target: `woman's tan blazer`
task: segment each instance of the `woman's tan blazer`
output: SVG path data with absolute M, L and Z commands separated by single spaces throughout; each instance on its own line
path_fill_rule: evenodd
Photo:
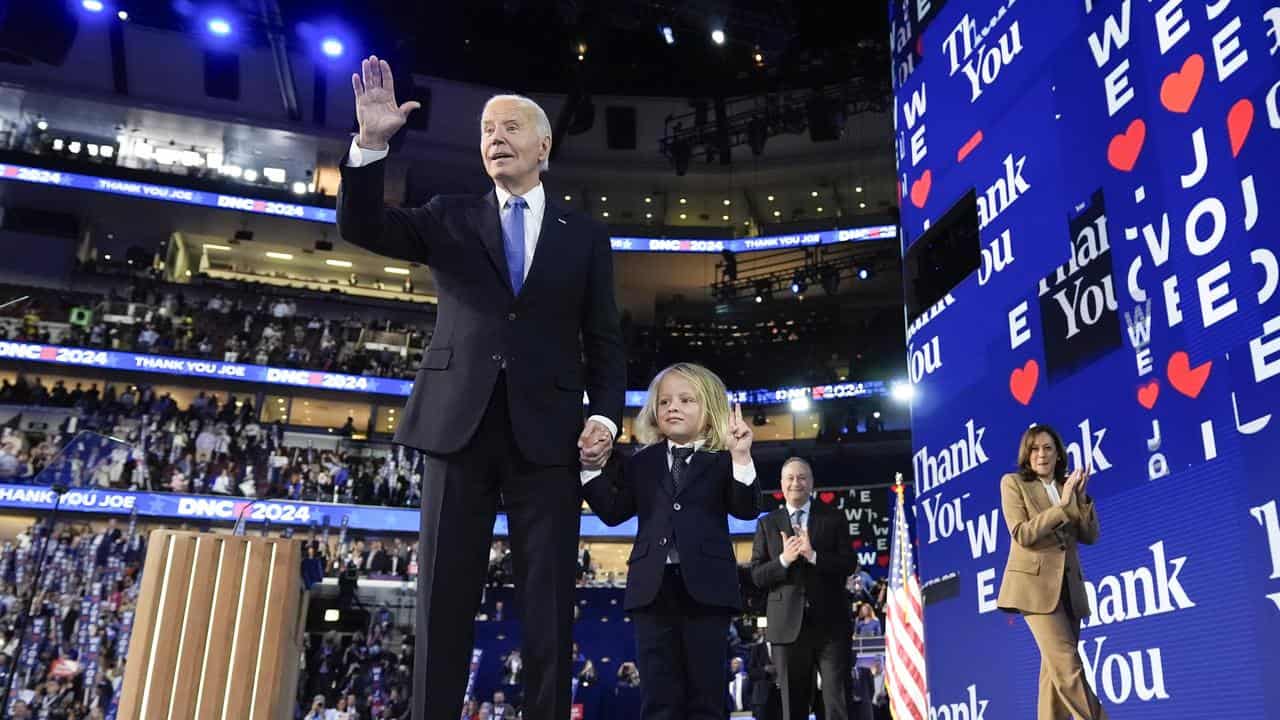
M 1078 554 L 1078 543 L 1093 544 L 1098 539 L 1099 529 L 1095 504 L 1091 499 L 1081 503 L 1076 496 L 1064 507 L 1053 504 L 1039 479 L 1025 480 L 1020 474 L 1010 473 L 1001 479 L 1002 511 L 1012 539 L 1011 547 L 997 600 L 998 608 L 1029 613 L 1051 613 L 1058 604 L 1065 579 L 1074 615 L 1079 618 L 1088 616 L 1090 611 Z M 1064 484 L 1060 480 L 1057 485 L 1060 495 Z

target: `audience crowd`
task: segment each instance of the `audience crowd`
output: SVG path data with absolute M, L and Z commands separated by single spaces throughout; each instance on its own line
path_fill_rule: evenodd
M 299 314 L 296 299 L 255 294 L 216 293 L 204 301 L 189 300 L 179 287 L 139 281 L 124 289 L 97 296 L 86 293 L 47 293 L 34 288 L 12 288 L 12 292 L 30 292 L 31 299 L 0 312 L 16 320 L 0 326 L 0 339 L 166 355 L 384 377 L 412 378 L 430 335 L 426 328 L 386 322 L 376 326 L 350 311 L 321 314 Z M 67 334 L 56 339 L 42 321 L 70 324 Z
M 125 285 L 109 287 L 105 293 L 57 292 L 31 287 L 0 287 L 4 297 L 31 297 L 0 312 L 0 339 L 107 349 L 412 380 L 434 329 L 419 305 L 391 315 L 401 318 L 369 323 L 369 312 L 387 316 L 337 294 L 317 302 L 315 292 L 299 296 L 279 288 L 223 282 L 214 287 L 162 283 L 146 274 L 137 274 Z M 900 371 L 901 323 L 884 325 L 880 316 L 780 305 L 773 308 L 771 318 L 707 316 L 667 306 L 652 326 L 637 325 L 626 311 L 621 319 L 630 377 L 650 377 L 661 367 L 696 355 L 714 366 L 732 388 L 775 384 L 819 384 L 884 377 Z M 854 334 L 862 340 L 859 351 L 851 351 L 844 339 Z M 53 334 L 49 323 L 69 324 L 69 332 Z
M 345 635 L 335 632 L 307 635 L 299 686 L 300 699 L 299 716 L 306 720 L 407 720 L 411 717 L 409 703 L 412 688 L 413 648 L 405 628 L 395 627 L 388 611 L 384 608 L 372 614 L 366 631 Z
M 111 720 L 115 715 L 146 548 L 143 534 L 132 521 L 124 532 L 112 521 L 100 532 L 64 524 L 49 538 L 42 526 L 34 526 L 0 546 L 0 688 L 14 688 L 7 716 L 16 720 Z M 49 543 L 43 572 L 36 574 L 38 558 L 45 543 Z M 24 612 L 29 601 L 31 613 Z
M 78 409 L 59 429 L 30 435 L 7 426 L 0 437 L 0 479 L 35 477 L 81 429 L 125 441 L 104 446 L 71 443 L 72 453 L 81 465 L 73 484 L 113 489 L 159 491 L 407 507 L 420 506 L 421 457 L 402 448 L 375 457 L 347 450 L 318 450 L 312 447 L 285 447 L 282 423 L 261 424 L 251 398 L 230 397 L 220 404 L 216 396 L 199 393 L 188 407 L 181 410 L 171 396 L 144 385 L 130 387 L 117 394 L 114 384 L 101 392 L 96 384 L 67 388 L 61 380 L 49 389 L 38 379 L 18 378 L 16 382 L 0 381 L 0 404 L 45 405 Z

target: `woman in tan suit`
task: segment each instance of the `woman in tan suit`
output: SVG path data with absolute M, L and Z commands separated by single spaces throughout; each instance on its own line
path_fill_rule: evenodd
M 1048 425 L 1033 425 L 1022 436 L 1018 456 L 1018 472 L 1005 475 L 1001 481 L 1002 512 L 1013 540 L 997 601 L 1000 609 L 1022 613 L 1041 652 L 1037 720 L 1105 720 L 1107 716 L 1085 678 L 1077 648 L 1081 619 L 1090 614 L 1078 553 L 1078 543 L 1093 544 L 1100 536 L 1095 504 L 1086 492 L 1090 471 L 1078 467 L 1067 478 L 1065 449 L 1059 434 Z

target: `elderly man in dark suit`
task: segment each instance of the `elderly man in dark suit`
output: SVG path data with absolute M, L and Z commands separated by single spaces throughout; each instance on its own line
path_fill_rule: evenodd
M 500 496 L 507 512 L 524 630 L 526 720 L 563 720 L 570 712 L 570 649 L 580 507 L 579 454 L 601 462 L 611 449 L 623 408 L 625 360 L 614 293 L 611 246 L 604 226 L 556 202 L 540 182 L 552 145 L 550 122 L 536 102 L 519 96 L 495 96 L 483 107 L 479 137 L 482 162 L 495 188 L 480 196 L 436 196 L 422 207 L 402 209 L 384 206 L 384 164 L 389 140 L 419 103 L 396 104 L 392 71 L 386 61 L 370 56 L 352 78 L 359 128 L 343 166 L 337 211 L 342 239 L 379 254 L 429 266 L 438 292 L 438 319 L 394 440 L 427 452 L 422 504 L 413 720 L 456 720 L 461 707 L 494 521 Z M 583 390 L 589 397 L 589 418 L 583 422 Z
M 753 582 L 768 593 L 766 639 L 771 645 L 782 694 L 783 720 L 801 720 L 808 717 L 815 680 L 815 669 L 821 678 L 821 696 L 825 720 L 848 720 L 848 683 L 851 670 L 851 629 L 845 586 L 847 577 L 858 569 L 846 519 L 840 512 L 812 499 L 813 471 L 808 462 L 796 456 L 783 463 L 781 484 L 786 504 L 759 521 L 754 539 L 751 565 Z

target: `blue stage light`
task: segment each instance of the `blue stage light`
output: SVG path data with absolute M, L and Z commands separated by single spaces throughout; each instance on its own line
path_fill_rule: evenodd
M 334 37 L 326 37 L 321 44 L 321 49 L 324 54 L 329 57 L 334 58 L 340 57 L 344 52 L 344 45 L 341 40 Z
M 82 0 L 81 4 L 82 8 L 88 11 L 97 13 L 98 12 L 102 12 L 105 8 L 104 3 L 100 0 Z
M 231 33 L 232 27 L 229 21 L 221 17 L 212 17 L 207 21 L 206 26 L 209 32 L 217 36 L 225 37 Z

